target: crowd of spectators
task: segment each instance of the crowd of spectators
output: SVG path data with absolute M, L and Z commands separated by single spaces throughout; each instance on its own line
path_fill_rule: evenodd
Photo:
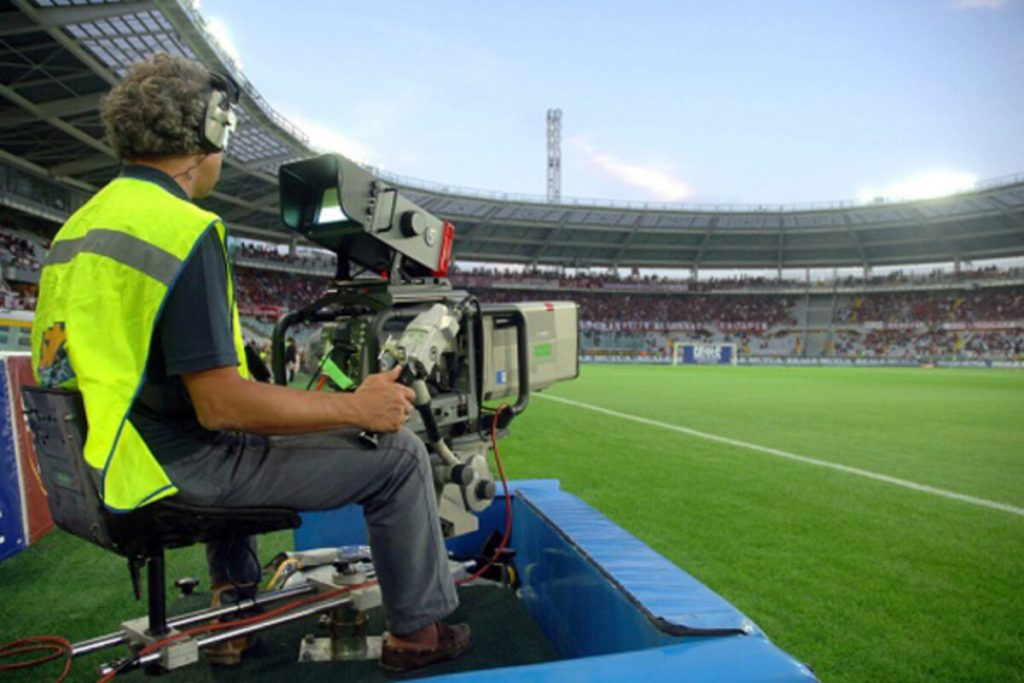
M 903 329 L 869 330 L 864 334 L 854 331 L 842 331 L 837 333 L 834 340 L 834 355 L 841 357 L 910 359 L 951 358 L 969 359 L 1024 356 L 1024 329 L 969 331 Z
M 530 268 L 518 271 L 504 270 L 488 267 L 479 267 L 470 269 L 455 268 L 450 275 L 453 284 L 462 287 L 491 287 L 514 284 L 518 285 L 576 289 L 665 289 L 687 291 L 708 291 L 766 287 L 799 286 L 803 282 L 762 277 L 732 277 L 698 281 L 688 278 L 641 274 L 637 271 L 625 276 L 613 271 L 580 271 L 568 272 L 552 269 Z
M 834 355 L 846 357 L 884 357 L 902 359 L 908 359 L 926 356 L 948 356 L 952 354 L 958 338 L 956 333 L 947 331 L 934 331 L 910 329 L 897 330 L 871 330 L 863 334 L 853 331 L 837 332 L 834 341 Z
M 941 269 L 937 269 L 924 273 L 909 273 L 901 271 L 896 271 L 883 275 L 873 275 L 866 277 L 856 277 L 850 276 L 842 278 L 835 283 L 841 286 L 853 287 L 860 286 L 869 286 L 925 284 L 952 284 L 982 281 L 1019 279 L 1024 278 L 1024 268 L 999 268 L 994 265 L 982 268 L 963 270 L 956 272 L 951 272 Z
M 29 240 L 12 231 L 6 226 L 0 226 L 0 263 L 6 266 L 12 266 L 28 270 L 38 270 L 40 266 L 37 250 L 42 248 L 40 244 Z
M 326 290 L 330 281 L 322 277 L 317 277 L 235 266 L 234 272 L 234 281 L 240 310 L 245 314 L 272 316 L 298 308 L 312 302 L 315 298 Z
M 579 305 L 579 316 L 583 327 L 610 330 L 620 329 L 655 330 L 670 329 L 672 324 L 688 323 L 692 326 L 711 325 L 736 329 L 762 329 L 796 324 L 793 312 L 794 301 L 787 297 L 744 296 L 714 297 L 695 295 L 662 295 L 610 293 L 569 290 L 559 293 L 559 298 L 574 301 Z M 536 291 L 489 289 L 470 290 L 482 301 L 498 303 L 527 300 L 551 300 L 551 291 Z
M 850 304 L 836 311 L 836 324 L 869 322 L 898 323 L 921 322 L 931 326 L 947 322 L 963 322 L 1024 320 L 1024 288 L 1018 287 L 997 288 L 962 292 L 917 292 L 872 294 L 855 297 Z
M 247 242 L 232 242 L 228 250 L 233 259 L 246 259 L 271 263 L 292 265 L 302 267 L 321 270 L 334 267 L 336 260 L 333 256 L 311 252 L 304 252 L 292 254 L 281 252 L 275 245 Z
M 538 300 L 569 299 L 579 304 L 582 337 L 590 348 L 632 348 L 650 355 L 670 354 L 671 340 L 679 336 L 737 343 L 744 353 L 800 354 L 803 325 L 796 320 L 802 297 L 748 294 L 741 290 L 780 286 L 780 280 L 763 277 L 743 277 L 696 281 L 649 275 L 580 271 L 571 274 L 547 268 L 509 272 L 491 268 L 456 271 L 452 277 L 454 286 L 467 288 L 486 303 Z M 855 296 L 842 295 L 831 324 L 837 329 L 825 355 L 861 357 L 917 358 L 932 356 L 969 358 L 1024 356 L 1024 329 L 1008 329 L 1024 320 L 1024 286 L 983 287 L 969 284 L 941 291 L 864 292 Z M 239 241 L 232 244 L 231 256 L 243 260 L 234 267 L 236 291 L 242 312 L 269 320 L 312 301 L 330 284 L 327 278 L 244 265 L 245 260 L 324 268 L 334 265 L 332 257 L 311 252 L 300 255 L 286 255 L 269 245 Z M 897 273 L 877 277 L 844 279 L 837 283 L 845 286 L 917 283 L 973 282 L 1024 278 L 1024 269 L 988 268 L 954 274 L 937 271 L 922 276 Z M 5 220 L 0 226 L 0 264 L 38 271 L 44 241 L 26 238 Z M 16 283 L 15 288 L 0 286 L 0 307 L 10 310 L 35 310 L 36 286 Z
M 963 344 L 961 351 L 966 357 L 1000 357 L 1011 356 L 1015 357 L 1024 356 L 1024 328 L 1008 331 L 989 331 L 972 333 Z
M 19 311 L 35 311 L 37 296 L 37 290 L 35 286 L 26 286 L 13 289 L 8 289 L 0 290 L 0 308 Z
M 707 292 L 773 288 L 804 288 L 808 286 L 806 279 L 748 275 L 707 278 L 696 280 L 691 277 L 677 277 L 642 274 L 636 270 L 625 276 L 616 271 L 566 271 L 550 268 L 529 268 L 521 270 L 500 269 L 492 267 L 477 267 L 469 269 L 454 268 L 451 278 L 455 285 L 465 287 L 490 287 L 515 284 L 574 289 L 634 288 L 638 289 L 665 288 L 684 291 Z M 924 273 L 894 271 L 884 275 L 848 276 L 836 279 L 817 280 L 810 283 L 811 288 L 908 286 L 913 285 L 954 284 L 995 280 L 1024 279 L 1024 268 L 1001 269 L 993 266 L 954 272 L 937 269 Z

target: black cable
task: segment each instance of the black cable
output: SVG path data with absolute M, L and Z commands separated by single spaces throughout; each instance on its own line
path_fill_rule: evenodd
M 329 352 L 325 353 L 311 377 L 309 383 L 307 384 L 306 391 L 310 391 L 315 383 L 317 378 L 320 374 L 329 356 Z
M 258 587 L 262 581 L 263 575 L 263 569 L 256 553 L 249 542 L 243 542 L 243 546 L 253 561 L 258 573 L 257 579 L 253 582 L 241 582 L 236 581 L 231 572 L 231 564 L 229 561 L 225 567 L 226 576 L 228 580 L 235 592 L 236 598 L 236 602 L 243 595 L 247 589 L 254 588 L 258 591 Z M 242 537 L 234 536 L 229 543 L 227 553 L 228 557 L 231 557 L 240 540 L 247 540 L 248 537 Z

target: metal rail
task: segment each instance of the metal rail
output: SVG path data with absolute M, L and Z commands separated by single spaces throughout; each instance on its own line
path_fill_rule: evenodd
M 196 623 L 275 602 L 315 592 L 316 588 L 312 585 L 307 584 L 259 595 L 252 599 L 243 600 L 235 605 L 224 606 L 219 608 L 208 608 L 179 615 L 168 619 L 167 623 L 171 628 L 182 629 Z M 124 631 L 120 631 L 72 644 L 71 657 L 81 656 L 127 642 Z
M 340 607 L 351 602 L 353 598 L 349 595 L 339 595 L 339 596 L 308 605 L 287 613 L 257 623 L 249 624 L 202 637 L 197 640 L 197 646 L 201 649 L 205 647 L 253 633 L 332 609 Z M 117 665 L 105 664 L 99 667 L 99 674 L 104 677 L 116 670 L 121 672 L 157 663 L 163 657 L 162 649 L 140 657 L 128 666 L 123 668 Z

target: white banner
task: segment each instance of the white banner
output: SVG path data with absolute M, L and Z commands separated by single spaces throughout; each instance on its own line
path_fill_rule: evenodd
M 768 324 L 762 321 L 729 321 L 705 323 L 697 323 L 686 321 L 663 322 L 659 321 L 604 321 L 582 320 L 578 324 L 581 330 L 605 331 L 685 331 L 712 330 L 716 329 L 724 331 L 761 333 L 768 331 Z

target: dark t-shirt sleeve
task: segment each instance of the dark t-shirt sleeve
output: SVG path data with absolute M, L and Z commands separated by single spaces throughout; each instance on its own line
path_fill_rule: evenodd
M 163 354 L 164 371 L 167 377 L 226 366 L 234 366 L 239 364 L 234 342 L 231 317 L 227 299 L 227 268 L 224 253 L 216 232 L 210 229 L 197 247 L 168 296 L 157 327 L 157 333 Z
M 145 379 L 128 417 L 159 462 L 167 464 L 214 446 L 231 442 L 230 433 L 205 430 L 200 423 L 180 374 L 237 365 L 238 361 L 233 342 L 232 321 L 227 300 L 227 272 L 224 254 L 216 232 L 210 230 L 200 241 L 169 293 L 153 334 Z

